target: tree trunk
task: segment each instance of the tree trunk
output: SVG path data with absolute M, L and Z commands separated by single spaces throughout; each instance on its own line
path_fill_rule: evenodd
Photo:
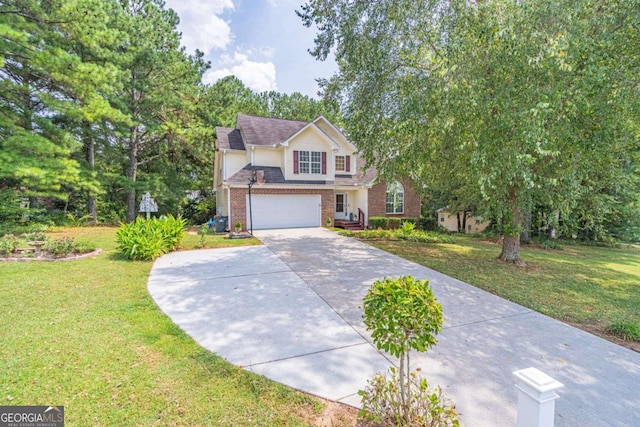
M 460 213 L 459 210 L 456 215 L 457 217 L 457 229 L 459 233 L 461 229 L 461 224 Z
M 518 203 L 516 190 L 513 186 L 509 188 L 509 199 L 510 217 L 505 225 L 505 229 L 503 241 L 502 250 L 499 256 L 499 260 L 506 262 L 513 263 L 519 266 L 523 266 L 527 265 L 520 259 L 520 232 L 522 225 L 522 214 Z
M 84 129 L 84 134 L 83 136 L 86 155 L 86 159 L 92 171 L 95 169 L 95 143 L 89 129 L 89 124 L 85 122 Z M 94 194 L 89 190 L 87 198 L 87 208 L 88 212 L 91 217 L 91 221 L 94 226 L 97 225 L 98 220 L 97 215 L 96 198 Z
M 405 368 L 406 370 L 405 363 L 405 356 L 403 353 L 399 358 L 399 377 L 401 397 L 402 411 L 404 417 L 407 417 L 408 413 L 407 408 L 407 402 L 405 384 Z
M 137 127 L 133 126 L 131 129 L 129 149 L 129 163 L 127 175 L 130 181 L 130 187 L 127 194 L 127 222 L 132 222 L 136 216 L 136 190 L 135 186 L 138 162 L 138 154 Z
M 527 209 L 523 214 L 522 231 L 520 237 L 520 243 L 527 243 L 531 240 L 531 236 L 532 214 L 531 209 Z
M 505 234 L 503 240 L 502 250 L 499 259 L 503 261 L 518 264 L 522 264 L 522 261 L 520 257 L 520 235 L 513 235 Z
M 462 233 L 466 233 L 467 231 L 466 225 L 467 221 L 467 216 L 469 211 L 465 210 L 463 211 L 462 226 Z

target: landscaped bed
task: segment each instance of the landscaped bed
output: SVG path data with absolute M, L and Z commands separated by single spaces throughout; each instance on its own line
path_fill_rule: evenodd
M 29 232 L 31 233 L 13 234 L 6 234 L 0 238 L 0 259 L 11 261 L 46 260 L 76 259 L 101 253 L 93 244 L 84 241 L 78 242 L 72 237 L 66 235 L 53 238 L 48 236 L 43 232 Z

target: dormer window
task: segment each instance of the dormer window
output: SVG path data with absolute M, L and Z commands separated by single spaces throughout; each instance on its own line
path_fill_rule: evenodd
M 346 155 L 348 156 L 336 156 L 335 159 L 335 171 L 338 172 L 350 172 L 350 156 Z

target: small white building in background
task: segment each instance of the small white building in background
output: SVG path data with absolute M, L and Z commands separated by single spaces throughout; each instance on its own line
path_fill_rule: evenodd
M 458 220 L 455 212 L 451 212 L 445 208 L 441 208 L 436 211 L 438 224 L 440 226 L 451 232 L 458 232 Z M 465 234 L 477 234 L 481 233 L 490 225 L 490 221 L 485 220 L 479 216 L 468 216 L 466 220 Z M 464 211 L 459 212 L 461 223 L 462 226 Z

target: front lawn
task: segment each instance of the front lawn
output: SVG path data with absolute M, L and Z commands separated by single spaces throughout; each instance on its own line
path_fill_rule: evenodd
M 438 244 L 380 240 L 367 242 L 372 245 L 428 267 L 555 318 L 572 324 L 640 351 L 640 342 L 620 342 L 606 328 L 612 324 L 621 321 L 640 325 L 640 249 L 633 247 L 621 249 L 588 247 L 564 244 L 564 250 L 546 250 L 534 245 L 523 245 L 521 254 L 528 267 L 523 268 L 499 262 L 497 258 L 501 248 L 499 244 L 465 236 L 454 236 L 455 244 Z
M 159 310 L 148 294 L 146 284 L 152 262 L 133 262 L 121 260 L 115 248 L 115 228 L 76 228 L 49 234 L 53 237 L 65 235 L 91 242 L 104 251 L 101 255 L 84 260 L 49 262 L 0 262 L 0 321 L 2 325 L 0 355 L 0 400 L 3 405 L 64 405 L 67 426 L 148 426 L 152 425 L 175 426 L 241 425 L 246 426 L 309 426 L 322 410 L 322 404 L 317 400 L 234 366 L 199 346 Z M 257 244 L 255 239 L 229 240 L 207 235 L 207 246 Z M 199 235 L 188 234 L 183 243 L 188 249 L 199 244 Z

